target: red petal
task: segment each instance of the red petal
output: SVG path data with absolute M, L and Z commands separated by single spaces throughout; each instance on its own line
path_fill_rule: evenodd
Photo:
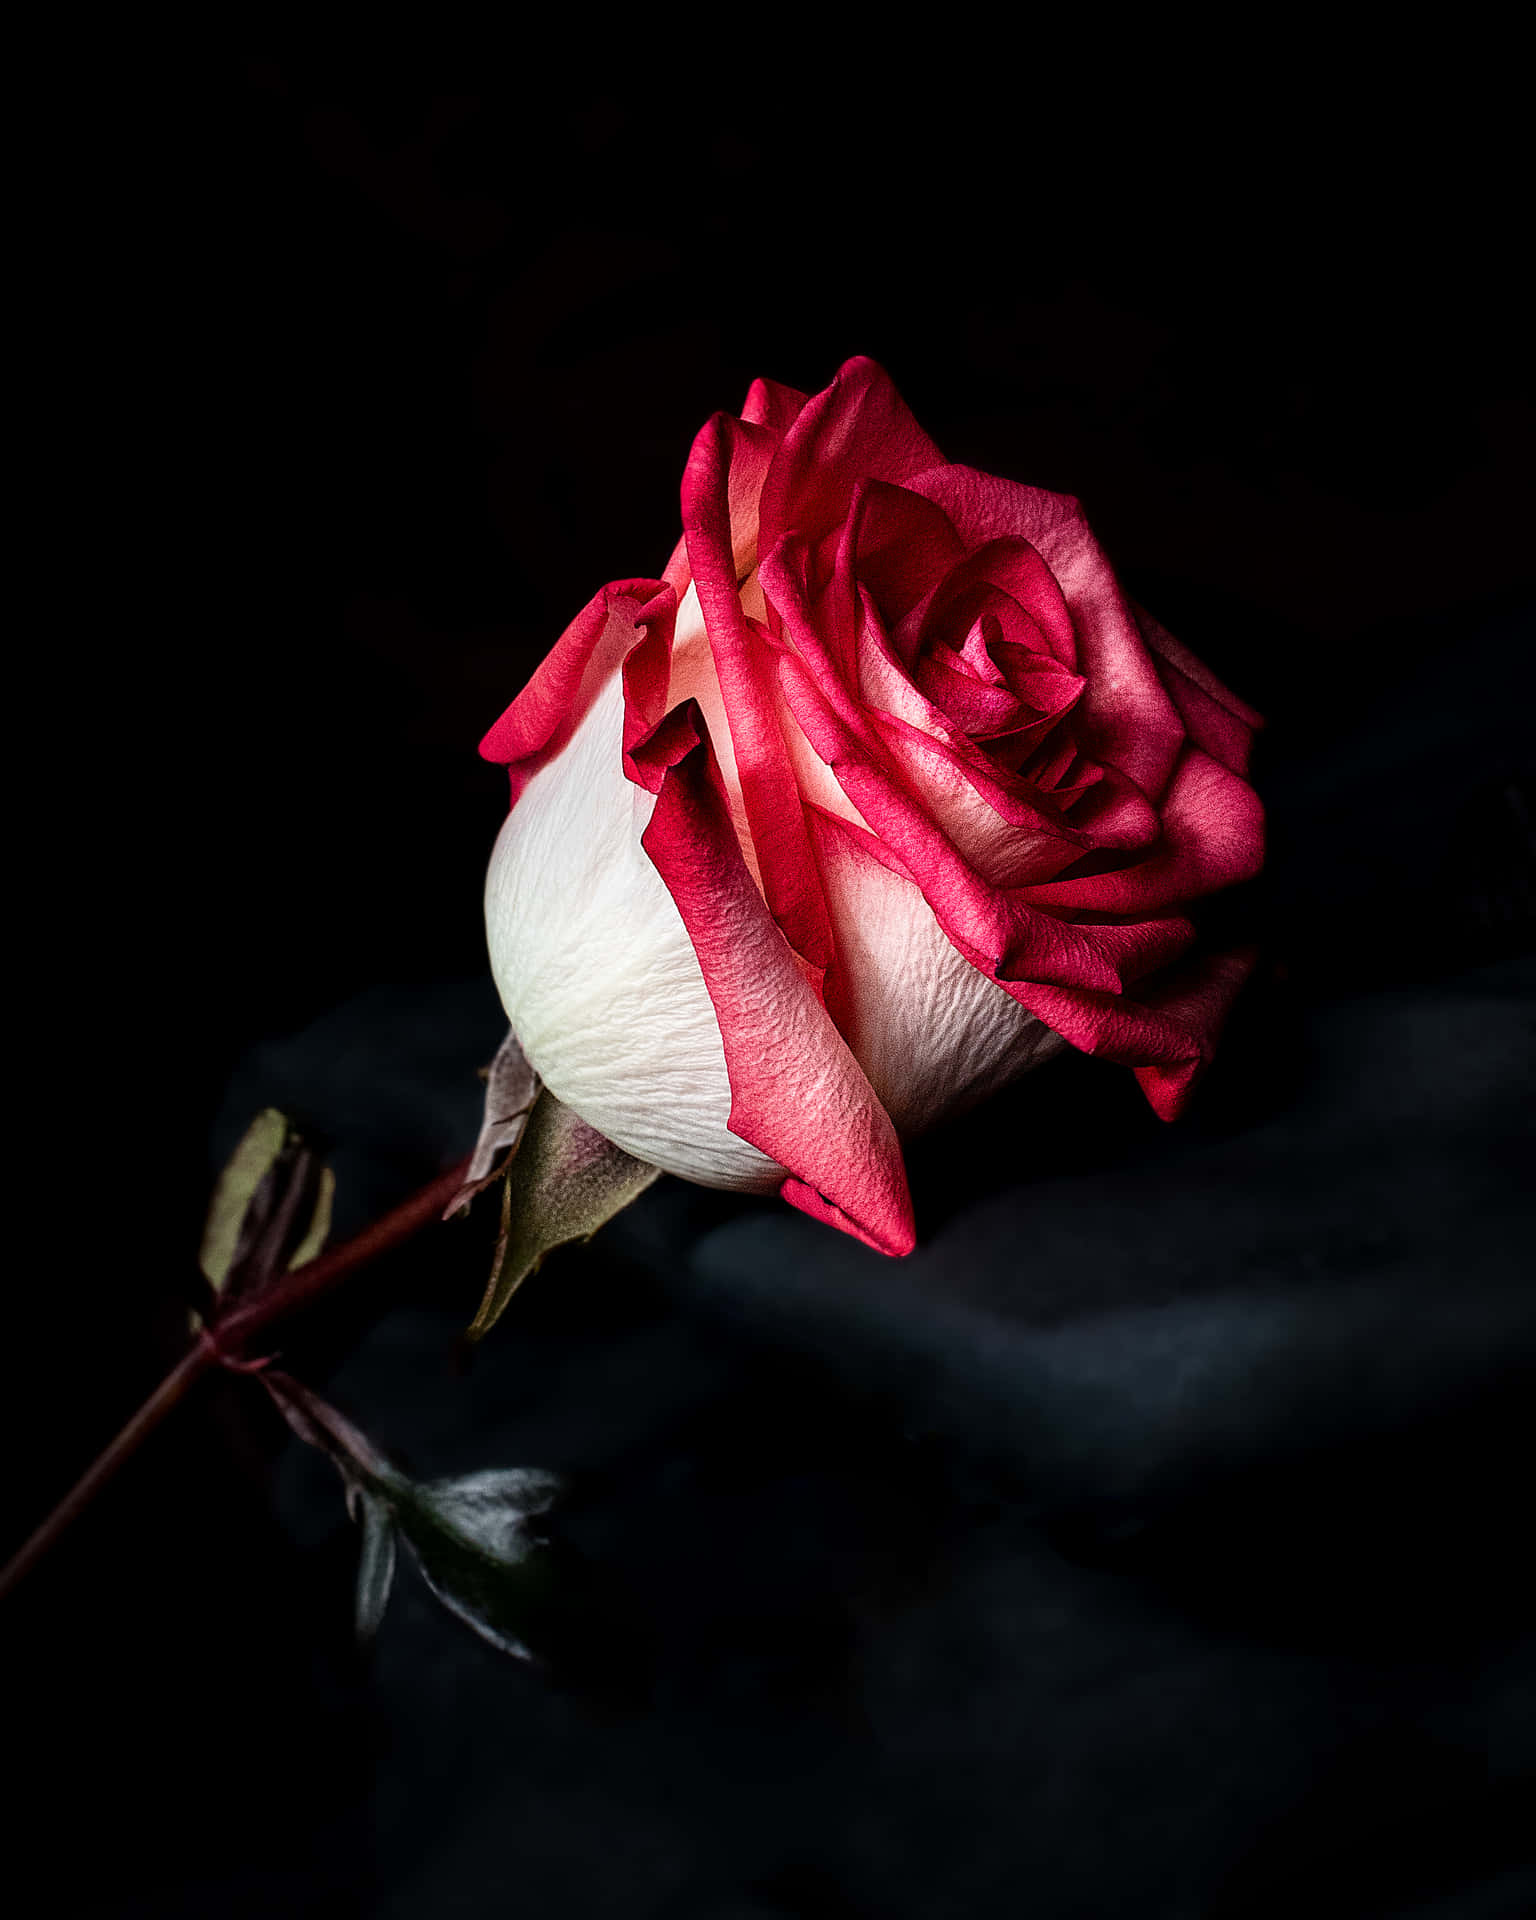
M 1165 1120 L 1175 1119 L 1187 1102 L 1196 1080 L 1209 1063 L 1234 1000 L 1254 968 L 1258 950 L 1252 947 L 1201 956 L 1188 967 L 1181 967 L 1138 995 L 1148 1010 L 1173 1021 L 1193 1036 L 1197 1052 L 1194 1061 L 1170 1066 L 1154 1064 L 1136 1069 L 1137 1080 L 1155 1112 Z
M 1159 1118 L 1172 1121 L 1184 1107 L 1194 1084 L 1210 1060 L 1223 1022 L 1256 957 L 1252 948 L 1205 957 L 1165 978 L 1161 985 L 1146 984 L 1135 997 L 1038 986 L 1027 982 L 1000 982 L 1012 996 L 1079 1050 L 1135 1069 L 1139 1084 Z
M 944 582 L 965 557 L 964 545 L 942 511 L 924 498 L 905 489 L 879 480 L 866 480 L 856 486 L 835 561 L 843 605 L 853 607 L 859 587 L 871 594 L 886 625 L 892 627 Z
M 1231 693 L 1203 664 L 1143 609 L 1134 609 L 1138 625 L 1155 658 L 1157 669 L 1193 742 L 1237 775 L 1247 771 L 1255 730 L 1263 725 L 1262 717 Z
M 813 971 L 824 972 L 831 955 L 830 931 L 791 764 L 779 721 L 772 648 L 754 631 L 742 608 L 740 586 L 744 571 L 757 565 L 755 502 L 775 444 L 768 431 L 720 414 L 711 420 L 695 439 L 683 482 L 682 505 L 691 568 L 729 727 L 742 803 L 766 899 L 786 938 Z
M 616 581 L 600 591 L 569 626 L 522 691 L 482 739 L 479 750 L 482 758 L 509 766 L 514 802 L 534 773 L 565 747 L 605 682 L 647 635 L 664 654 L 670 647 L 676 602 L 672 588 L 664 582 L 637 579 Z
M 1185 736 L 1180 717 L 1162 683 L 1114 573 L 1074 498 L 1025 487 L 960 466 L 945 466 L 910 479 L 907 484 L 942 507 L 969 546 L 1009 536 L 1027 540 L 1045 561 L 1071 613 L 1077 644 L 1077 670 L 1087 683 L 1072 726 L 1090 757 L 1117 766 L 1152 798 L 1161 796 Z
M 679 731 L 676 759 L 667 771 L 642 843 L 673 897 L 692 941 L 719 1024 L 732 1092 L 730 1130 L 787 1168 L 784 1199 L 891 1255 L 909 1252 L 916 1239 L 905 1171 L 894 1128 L 755 887 L 733 828 L 699 711 L 689 706 L 692 743 Z
M 942 462 L 942 455 L 918 424 L 885 371 L 866 357 L 846 361 L 829 387 L 809 400 L 784 436 L 761 496 L 763 550 L 794 528 L 813 538 L 844 525 L 857 483 L 868 479 L 899 483 Z
M 1241 777 L 1196 747 L 1185 748 L 1160 809 L 1161 837 L 1146 856 L 1113 872 L 1057 880 L 1027 890 L 1031 902 L 1053 908 L 1118 914 L 1157 911 L 1252 877 L 1262 864 L 1264 845 L 1263 808 L 1255 792 Z
M 778 437 L 785 433 L 807 404 L 808 396 L 798 390 L 771 380 L 759 378 L 753 381 L 739 416 L 745 423 L 766 427 Z

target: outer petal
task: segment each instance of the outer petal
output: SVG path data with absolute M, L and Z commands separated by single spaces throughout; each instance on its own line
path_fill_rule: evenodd
M 908 1252 L 916 1240 L 905 1171 L 893 1124 L 815 990 L 806 979 L 752 880 L 729 815 L 698 717 L 691 745 L 679 732 L 676 758 L 663 783 L 643 842 L 688 929 L 717 1018 L 731 1085 L 730 1129 L 789 1171 L 781 1191 L 789 1202 L 892 1255 Z
M 869 834 L 839 817 L 817 811 L 810 820 L 836 935 L 837 964 L 827 992 L 840 1029 L 898 1131 L 914 1135 L 942 1117 L 963 1109 L 1062 1049 L 1067 1044 L 962 956 L 945 934 L 918 887 L 880 857 Z
M 601 590 L 569 626 L 522 691 L 479 743 L 482 758 L 509 766 L 514 802 L 535 773 L 564 749 L 612 675 L 641 638 L 641 627 L 651 627 L 663 651 L 670 647 L 676 600 L 670 584 L 651 580 L 636 579 L 615 581 Z
M 728 1129 L 732 1095 L 718 1024 L 688 932 L 640 841 L 654 802 L 625 777 L 621 762 L 623 703 L 616 673 L 604 685 L 563 753 L 531 775 L 504 824 L 491 860 L 486 891 L 487 934 L 493 973 L 510 1022 L 539 1077 L 586 1122 L 635 1156 L 704 1185 L 769 1191 L 783 1179 L 782 1168 Z
M 1169 1066 L 1159 1063 L 1137 1068 L 1136 1077 L 1153 1109 L 1162 1119 L 1171 1120 L 1182 1110 L 1198 1077 L 1210 1063 L 1218 1037 L 1239 991 L 1254 969 L 1258 951 L 1251 947 L 1200 956 L 1188 966 L 1177 968 L 1142 990 L 1138 997 L 1147 1009 L 1175 1022 L 1193 1037 L 1196 1053 L 1194 1060 Z
M 1237 775 L 1246 774 L 1255 731 L 1264 724 L 1261 716 L 1231 693 L 1207 668 L 1143 609 L 1134 608 L 1137 623 L 1153 655 L 1160 676 L 1194 743 Z
M 1263 863 L 1263 808 L 1255 791 L 1236 773 L 1193 746 L 1182 754 L 1161 808 L 1162 841 L 1147 855 L 1122 869 L 1075 879 L 1069 877 L 1024 889 L 1029 901 L 1052 908 L 1107 913 L 1154 912 L 1252 877 Z
M 1208 957 L 1142 988 L 1134 998 L 1005 981 L 1006 990 L 1080 1050 L 1135 1069 L 1138 1081 L 1158 1116 L 1171 1121 L 1181 1111 L 1198 1076 L 1210 1060 L 1220 1028 L 1256 957 L 1251 948 Z

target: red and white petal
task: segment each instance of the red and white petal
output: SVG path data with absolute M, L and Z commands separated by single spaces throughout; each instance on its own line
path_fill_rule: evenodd
M 943 511 L 922 496 L 886 481 L 862 480 L 855 489 L 837 548 L 834 570 L 841 605 L 852 608 L 861 592 L 873 598 L 884 623 L 893 628 L 929 600 L 965 559 L 965 547 Z
M 918 424 L 882 367 L 862 356 L 845 362 L 829 387 L 811 398 L 785 433 L 763 489 L 760 506 L 763 551 L 795 528 L 813 542 L 841 531 L 860 481 L 874 480 L 903 484 L 910 475 L 938 466 L 943 456 Z
M 713 1005 L 731 1086 L 729 1129 L 784 1168 L 783 1198 L 890 1255 L 908 1252 L 916 1239 L 900 1145 L 890 1118 L 775 921 L 746 866 L 700 723 L 691 746 L 679 732 L 676 758 L 661 787 L 643 842 L 685 925 Z
M 1211 1059 L 1219 1033 L 1237 993 L 1254 965 L 1254 950 L 1246 949 L 1201 958 L 1137 989 L 1135 994 L 1116 995 L 1023 982 L 1004 982 L 1007 992 L 1081 1051 L 1133 1068 L 1144 1093 L 1160 1119 L 1173 1120 L 1182 1110 L 1198 1078 Z
M 1185 736 L 1179 715 L 1159 676 L 1113 570 L 1074 498 L 1024 486 L 953 464 L 908 479 L 907 485 L 942 507 L 969 546 L 1011 536 L 1028 541 L 1046 563 L 1071 613 L 1077 644 L 1077 670 L 1088 684 L 1073 723 L 1084 748 L 1094 759 L 1116 765 L 1152 798 L 1161 796 Z
M 1188 923 L 1176 918 L 1156 918 L 1129 925 L 1083 924 L 1034 909 L 1022 891 L 997 887 L 969 861 L 935 817 L 929 796 L 920 799 L 890 763 L 871 716 L 835 711 L 796 653 L 782 655 L 779 675 L 788 708 L 805 734 L 811 756 L 830 769 L 857 818 L 875 834 L 902 869 L 916 881 L 949 937 L 983 970 L 1003 977 L 1086 985 L 1110 991 L 1171 958 L 1189 942 Z M 912 750 L 939 751 L 926 735 L 911 733 Z M 1042 836 L 1040 857 L 1049 849 Z M 846 817 L 846 808 L 828 809 Z
M 1025 629 L 1014 636 L 1071 671 L 1078 663 L 1077 633 L 1063 589 L 1041 553 L 1027 539 L 1017 536 L 986 541 L 955 567 L 923 609 L 924 640 L 947 639 L 957 645 L 974 616 L 973 609 L 994 601 L 1011 607 Z
M 1116 871 L 1028 887 L 1026 896 L 1035 904 L 1057 909 L 1118 914 L 1155 912 L 1252 877 L 1263 863 L 1265 818 L 1259 797 L 1243 778 L 1196 747 L 1187 747 L 1180 758 L 1161 807 L 1161 838 L 1144 856 Z
M 1258 952 L 1253 947 L 1198 956 L 1190 965 L 1177 968 L 1139 992 L 1137 998 L 1148 1011 L 1174 1023 L 1194 1040 L 1195 1058 L 1168 1064 L 1158 1062 L 1136 1068 L 1136 1078 L 1154 1111 L 1163 1119 L 1173 1121 L 1185 1106 L 1196 1081 L 1211 1061 L 1216 1043 L 1238 993 L 1253 971 Z
M 492 971 L 508 1018 L 539 1078 L 589 1124 L 635 1156 L 704 1185 L 763 1191 L 780 1184 L 783 1168 L 728 1127 L 733 1097 L 718 1022 L 688 931 L 641 841 L 656 801 L 625 777 L 621 760 L 623 701 L 619 676 L 612 674 L 560 755 L 534 772 L 501 828 L 487 876 L 486 919 Z
M 752 383 L 741 410 L 740 418 L 748 424 L 764 426 L 780 438 L 790 427 L 808 402 L 808 396 L 799 390 L 769 379 L 757 378 Z
M 485 735 L 479 749 L 482 758 L 508 766 L 514 801 L 535 773 L 565 748 L 604 686 L 647 632 L 664 654 L 670 647 L 677 600 L 666 582 L 636 579 L 614 582 L 602 589 L 572 622 L 519 695 Z
M 1142 608 L 1133 611 L 1164 683 L 1181 716 L 1190 740 L 1237 775 L 1247 772 L 1255 731 L 1263 726 L 1262 716 L 1231 693 L 1208 668 Z
M 827 988 L 840 1030 L 900 1134 L 913 1136 L 947 1114 L 962 1110 L 1062 1049 L 1066 1043 L 961 955 L 945 933 L 917 885 L 881 858 L 872 837 L 847 821 L 819 811 L 811 815 L 813 837 L 836 937 L 836 971 Z
M 693 584 L 706 633 L 710 666 L 721 696 L 731 747 L 725 774 L 730 792 L 738 794 L 750 833 L 755 871 L 770 908 L 788 940 L 813 974 L 823 972 L 830 958 L 830 937 L 800 807 L 784 801 L 793 790 L 789 756 L 778 718 L 773 649 L 752 627 L 743 606 L 741 588 L 757 563 L 757 500 L 775 443 L 768 430 L 717 414 L 696 437 L 683 481 L 682 506 Z M 722 732 L 705 706 L 713 738 Z

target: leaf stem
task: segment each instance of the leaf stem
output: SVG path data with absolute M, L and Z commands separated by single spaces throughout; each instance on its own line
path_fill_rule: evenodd
M 341 1245 L 282 1275 L 270 1288 L 221 1317 L 177 1363 L 0 1573 L 0 1600 L 9 1594 L 124 1464 L 204 1375 L 220 1365 L 238 1365 L 246 1343 L 274 1323 L 319 1299 L 359 1267 L 402 1242 L 439 1217 L 466 1180 L 467 1159 L 423 1187 Z

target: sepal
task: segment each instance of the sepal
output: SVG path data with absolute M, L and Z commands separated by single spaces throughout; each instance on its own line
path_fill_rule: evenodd
M 465 1212 L 476 1196 L 503 1176 L 520 1140 L 542 1083 L 526 1057 L 515 1033 L 510 1028 L 491 1064 L 481 1071 L 485 1084 L 482 1124 L 462 1187 L 444 1211 L 445 1220 Z
M 565 1243 L 587 1239 L 656 1179 L 659 1169 L 630 1155 L 588 1125 L 544 1087 L 535 1101 L 505 1179 L 500 1231 L 487 1290 L 467 1335 L 478 1341 L 491 1329 L 524 1279 L 536 1270 L 550 1251 Z

